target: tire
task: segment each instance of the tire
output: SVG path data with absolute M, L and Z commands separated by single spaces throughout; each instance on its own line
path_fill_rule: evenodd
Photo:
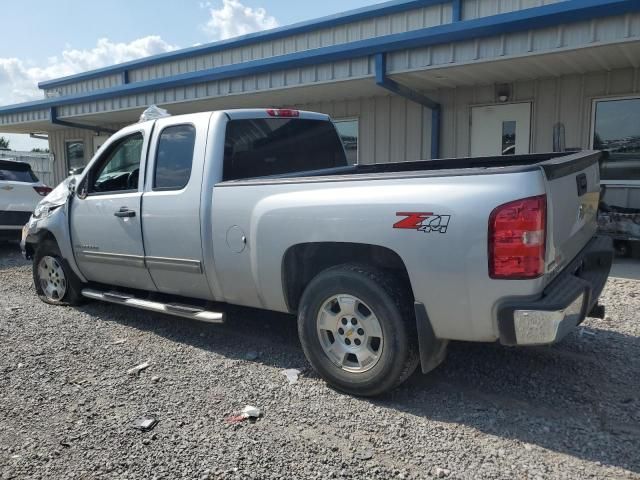
M 78 305 L 84 303 L 84 297 L 81 295 L 82 283 L 70 268 L 67 262 L 63 260 L 59 249 L 56 243 L 51 240 L 45 240 L 37 245 L 33 259 L 33 279 L 37 295 L 43 302 L 54 305 Z M 53 282 L 55 282 L 51 291 L 48 287 Z
M 357 264 L 347 264 L 330 268 L 317 275 L 306 288 L 300 302 L 298 317 L 298 332 L 305 355 L 317 373 L 330 385 L 340 391 L 359 396 L 377 396 L 398 386 L 414 372 L 419 362 L 417 337 L 411 296 L 397 279 L 377 269 Z

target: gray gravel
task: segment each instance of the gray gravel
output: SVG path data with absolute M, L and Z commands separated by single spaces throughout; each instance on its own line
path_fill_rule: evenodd
M 234 310 L 225 326 L 206 325 L 93 302 L 77 309 L 48 306 L 37 301 L 31 282 L 30 267 L 11 246 L 0 246 L 0 478 L 381 478 L 640 478 L 640 282 L 611 279 L 603 299 L 608 308 L 607 320 L 588 319 L 582 328 L 553 348 L 510 349 L 496 345 L 452 344 L 446 363 L 429 376 L 415 375 L 406 385 L 382 398 L 367 401 L 335 393 L 311 371 L 299 347 L 293 318 L 251 310 Z M 259 406 L 264 416 L 256 421 L 231 424 L 224 420 L 247 405 Z M 131 428 L 131 421 L 145 414 L 160 419 L 154 430 L 145 433 Z M 298 382 L 290 386 L 282 370 L 295 367 L 303 372 Z M 146 361 L 151 365 L 137 375 L 126 371 Z

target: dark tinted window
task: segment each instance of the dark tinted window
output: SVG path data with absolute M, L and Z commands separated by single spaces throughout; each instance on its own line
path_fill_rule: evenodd
M 154 183 L 154 188 L 159 189 L 181 189 L 186 186 L 190 178 L 193 158 L 196 132 L 192 125 L 180 125 L 165 128 L 162 132 L 159 139 L 155 170 Z
M 5 161 L 0 163 L 0 180 L 23 182 L 29 182 L 27 183 L 37 182 L 38 178 L 32 172 L 29 165 L 21 163 L 17 163 L 12 164 L 12 162 Z
M 228 123 L 226 133 L 224 167 L 224 180 L 231 180 L 260 177 L 346 166 L 347 162 L 341 141 L 332 123 L 327 121 L 273 118 L 273 119 L 232 120 Z
M 601 169 L 601 179 L 606 180 L 640 180 L 640 98 L 602 101 L 596 102 L 594 148 L 608 152 L 608 158 L 603 163 Z

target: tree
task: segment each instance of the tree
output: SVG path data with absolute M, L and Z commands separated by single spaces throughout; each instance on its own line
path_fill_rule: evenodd
M 36 147 L 31 150 L 31 152 L 36 153 L 50 153 L 50 152 L 49 148 L 40 148 Z
M 9 140 L 4 137 L 0 137 L 0 149 L 9 149 Z

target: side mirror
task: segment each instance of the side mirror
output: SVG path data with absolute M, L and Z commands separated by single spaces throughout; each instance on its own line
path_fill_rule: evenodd
M 80 199 L 82 199 L 86 198 L 88 194 L 88 189 L 87 187 L 88 181 L 86 176 L 79 184 L 75 185 L 75 181 L 74 184 L 74 192 L 76 196 Z
M 70 169 L 69 171 L 69 175 L 79 175 L 84 171 L 84 167 L 76 167 L 78 168 Z

